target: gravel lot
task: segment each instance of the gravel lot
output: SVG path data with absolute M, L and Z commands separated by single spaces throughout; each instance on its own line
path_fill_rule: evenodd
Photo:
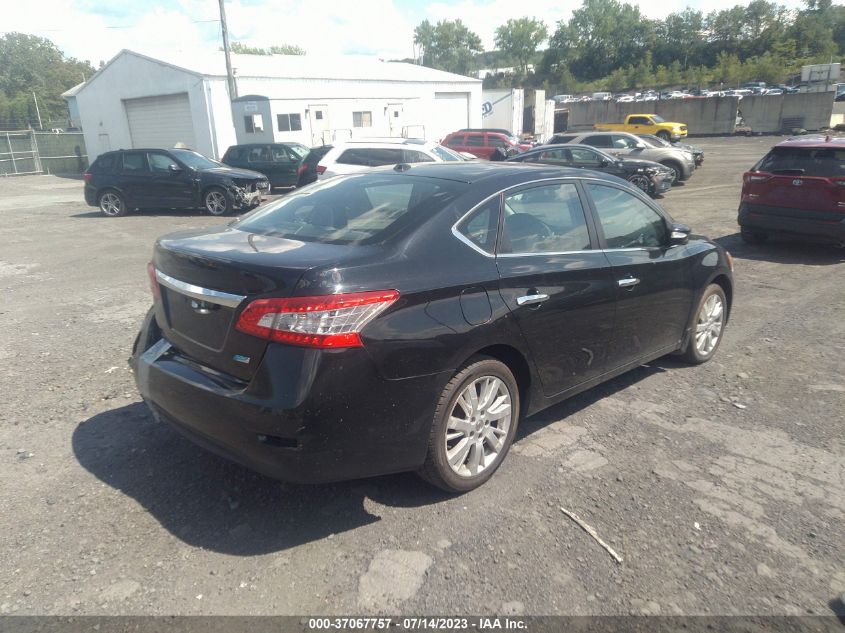
M 282 485 L 205 452 L 150 417 L 136 393 L 125 359 L 150 300 L 145 269 L 154 239 L 162 233 L 221 222 L 200 214 L 152 212 L 111 219 L 84 205 L 81 180 L 46 176 L 0 179 L 0 395 L 0 614 L 319 614 L 328 613 L 483 614 L 831 614 L 845 588 L 845 250 L 783 242 L 750 248 L 740 243 L 735 222 L 741 175 L 777 138 L 699 139 L 707 158 L 688 184 L 673 189 L 661 202 L 675 218 L 720 241 L 736 258 L 736 303 L 725 339 L 715 361 L 695 369 L 664 358 L 523 422 L 509 458 L 491 482 L 464 497 L 446 497 L 409 474 L 316 487 Z M 624 558 L 619 565 L 559 509 L 574 511 Z

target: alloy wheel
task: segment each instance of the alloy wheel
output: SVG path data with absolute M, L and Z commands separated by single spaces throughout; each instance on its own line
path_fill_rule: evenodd
M 500 378 L 488 375 L 479 377 L 466 386 L 455 401 L 449 415 L 445 437 L 446 458 L 452 470 L 461 477 L 472 477 L 478 475 L 495 463 L 505 446 L 512 419 L 512 402 L 509 388 Z
M 123 203 L 120 197 L 116 194 L 107 192 L 102 195 L 100 199 L 100 208 L 103 213 L 108 216 L 118 216 L 122 214 L 123 207 Z
M 722 333 L 724 318 L 724 305 L 721 297 L 717 294 L 713 294 L 706 299 L 699 312 L 695 332 L 695 345 L 698 352 L 703 356 L 707 356 L 712 353 L 718 343 Z
M 226 212 L 227 204 L 225 196 L 221 191 L 214 190 L 207 193 L 205 199 L 206 208 L 211 215 L 221 215 Z
M 637 174 L 631 176 L 628 180 L 629 182 L 644 192 L 648 194 L 650 192 L 651 184 L 647 176 L 641 174 Z

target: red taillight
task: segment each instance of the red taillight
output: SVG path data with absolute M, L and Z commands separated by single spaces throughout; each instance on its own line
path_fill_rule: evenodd
M 362 347 L 360 333 L 364 326 L 399 298 L 399 293 L 394 290 L 385 290 L 320 296 L 277 299 L 259 299 L 250 303 L 241 314 L 236 325 L 239 331 L 271 341 L 318 348 L 337 348 Z
M 86 183 L 90 183 L 92 179 L 92 174 L 88 172 L 85 172 L 83 176 L 84 182 Z
M 316 168 L 316 173 L 320 175 L 324 174 L 326 171 L 326 167 L 322 165 L 317 165 Z
M 157 279 L 155 266 L 151 261 L 147 265 L 147 271 L 149 279 L 151 293 L 156 300 L 160 297 L 160 288 Z

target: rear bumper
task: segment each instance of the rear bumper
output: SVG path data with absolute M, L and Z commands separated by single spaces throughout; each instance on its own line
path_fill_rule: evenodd
M 417 469 L 424 461 L 437 395 L 448 378 L 435 375 L 399 380 L 381 379 L 368 353 L 362 349 L 323 351 L 274 344 L 269 347 L 253 379 L 247 383 L 194 363 L 160 337 L 151 314 L 147 316 L 131 360 L 139 391 L 157 419 L 169 422 L 194 442 L 215 453 L 271 477 L 298 483 L 315 483 L 358 478 Z
M 762 205 L 757 205 L 742 203 L 739 208 L 738 217 L 738 224 L 743 228 L 781 234 L 810 237 L 822 241 L 836 243 L 845 243 L 845 214 L 816 211 L 808 211 Z

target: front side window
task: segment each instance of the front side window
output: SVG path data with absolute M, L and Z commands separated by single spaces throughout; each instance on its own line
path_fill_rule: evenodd
M 499 250 L 504 253 L 525 254 L 552 253 L 587 250 L 591 248 L 585 213 L 576 186 L 571 183 L 536 186 L 505 196 L 502 243 Z
M 362 111 L 358 112 L 353 112 L 353 127 L 357 128 L 366 127 L 372 127 L 372 113 L 369 111 Z
M 629 124 L 636 125 L 650 125 L 650 120 L 646 117 L 629 117 Z
M 582 148 L 574 147 L 571 150 L 572 161 L 574 165 L 585 167 L 596 167 L 601 165 L 601 162 L 604 157 L 597 152 L 587 148 L 581 147 Z
M 525 158 L 525 162 L 541 162 L 550 164 L 567 165 L 571 164 L 571 154 L 569 148 L 562 148 L 560 149 L 552 149 L 534 153 Z
M 268 146 L 251 147 L 248 157 L 248 163 L 263 163 L 271 161 L 271 157 L 270 150 Z
M 510 146 L 510 143 L 503 138 L 499 136 L 493 135 L 488 135 L 488 145 L 492 147 L 498 147 L 505 148 Z
M 457 227 L 459 232 L 474 244 L 488 253 L 493 254 L 495 249 L 500 207 L 500 197 L 498 195 L 485 203 Z
M 301 115 L 298 113 L 290 113 L 286 114 L 277 114 L 277 123 L 278 131 L 299 131 L 302 129 L 301 120 Z
M 594 184 L 586 184 L 587 188 L 593 200 L 601 227 L 604 233 L 607 248 L 637 248 L 658 247 L 667 243 L 668 233 L 667 224 L 660 214 L 643 201 L 631 193 L 610 186 Z
M 444 208 L 466 190 L 467 184 L 453 181 L 426 179 L 400 175 L 376 175 L 367 173 L 353 176 L 329 179 L 293 193 L 252 213 L 232 226 L 244 231 L 302 241 L 343 244 L 368 244 L 381 243 L 401 232 L 419 225 Z
M 154 172 L 169 172 L 171 165 L 175 165 L 175 162 L 167 155 L 159 153 L 147 153 L 150 169 Z

